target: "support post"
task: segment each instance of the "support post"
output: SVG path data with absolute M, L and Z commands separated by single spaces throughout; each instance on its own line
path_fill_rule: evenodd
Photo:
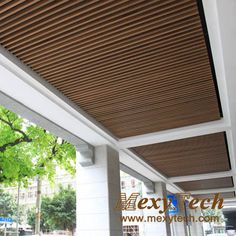
M 115 210 L 116 203 L 120 196 L 120 170 L 119 155 L 117 151 L 106 145 L 94 147 L 94 164 L 85 166 L 83 157 L 88 156 L 84 151 L 80 154 L 79 146 L 77 152 L 77 235 L 82 236 L 88 236 L 92 235 L 101 236 L 122 236 L 122 224 L 120 218 L 122 212 Z M 81 165 L 80 160 L 83 164 Z

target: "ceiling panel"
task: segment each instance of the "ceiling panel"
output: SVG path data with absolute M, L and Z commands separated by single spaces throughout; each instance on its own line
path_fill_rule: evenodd
M 208 198 L 212 199 L 214 198 L 214 194 L 202 194 L 198 195 L 192 195 L 192 197 L 201 199 Z M 219 197 L 222 198 L 233 198 L 235 197 L 235 193 L 233 192 L 223 192 L 225 193 L 220 193 Z
M 160 1 L 128 0 L 112 1 L 108 0 L 100 1 L 71 1 L 67 0 L 55 1 L 38 0 L 26 1 L 18 0 L 16 1 L 3 1 L 0 11 L 0 43 L 38 73 L 45 79 L 101 123 L 118 137 L 126 137 L 220 119 L 221 113 L 214 80 L 214 71 L 211 65 L 211 56 L 208 51 L 196 0 L 172 0 Z
M 208 189 L 213 189 L 222 188 L 233 187 L 233 182 L 232 177 L 228 177 L 224 178 L 208 179 L 195 181 L 181 182 L 180 182 L 176 184 L 180 187 L 185 191 L 203 190 Z
M 223 133 L 218 133 L 190 138 L 168 142 L 156 144 L 137 147 L 133 148 L 132 150 L 142 157 L 150 164 L 156 169 L 165 175 L 169 177 L 182 176 L 189 175 L 210 173 L 222 171 L 227 171 L 231 169 L 228 154 L 227 143 L 224 131 Z

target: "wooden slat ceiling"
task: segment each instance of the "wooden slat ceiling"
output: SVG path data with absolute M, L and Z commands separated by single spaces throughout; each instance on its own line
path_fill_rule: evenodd
M 62 0 L 58 1 L 38 0 L 0 1 L 0 43 L 24 62 L 60 91 L 101 123 L 118 137 L 124 137 L 142 134 L 220 119 L 221 115 L 204 35 L 196 0 L 128 0 L 78 1 Z
M 214 194 L 201 194 L 199 195 L 193 195 L 191 196 L 195 198 L 202 199 L 208 198 L 212 199 L 214 198 Z M 223 192 L 225 193 L 220 193 L 219 197 L 222 198 L 233 198 L 235 197 L 235 193 L 233 192 Z
M 136 153 L 141 156 L 150 164 L 159 171 L 165 175 L 169 177 L 182 176 L 189 175 L 210 173 L 222 171 L 226 171 L 230 170 L 230 166 L 226 141 L 225 134 L 223 133 L 219 133 L 201 136 L 163 143 L 144 146 L 137 147 L 133 148 Z
M 176 184 L 180 187 L 185 191 L 201 190 L 208 189 L 212 189 L 223 188 L 232 187 L 234 186 L 233 183 L 232 177 L 227 177 L 223 178 L 209 179 L 195 181 L 181 182 Z

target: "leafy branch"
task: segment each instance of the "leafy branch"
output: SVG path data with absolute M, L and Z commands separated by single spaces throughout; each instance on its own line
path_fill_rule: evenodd
M 10 120 L 8 116 L 7 115 L 8 119 L 9 120 L 6 120 L 0 117 L 0 121 L 1 121 L 6 124 L 10 127 L 12 131 L 20 133 L 23 137 L 18 138 L 11 142 L 5 144 L 1 146 L 0 147 L 0 152 L 4 152 L 8 147 L 13 147 L 21 143 L 26 142 L 32 142 L 32 139 L 23 131 L 14 127 L 12 122 L 10 122 Z

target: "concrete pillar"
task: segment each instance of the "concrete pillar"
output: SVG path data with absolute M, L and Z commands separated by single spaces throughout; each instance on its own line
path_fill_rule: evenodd
M 144 232 L 145 230 L 145 236 L 157 236 L 155 235 L 162 236 L 171 236 L 170 224 L 167 222 L 146 222 L 144 228 L 145 226 Z M 165 183 L 159 182 L 158 182 L 154 184 L 154 193 L 151 193 L 150 190 L 148 194 L 146 191 L 144 192 L 143 197 L 146 198 L 156 198 L 154 199 L 161 198 L 166 198 L 167 196 L 167 192 Z M 166 214 L 167 213 L 160 214 L 158 210 L 163 209 L 163 206 L 161 201 L 159 204 L 160 205 L 160 209 L 156 209 L 152 208 L 150 209 L 144 209 L 144 213 L 143 211 L 146 220 L 148 216 L 156 216 L 160 215 L 161 216 L 165 216 Z M 144 189 L 145 191 L 145 186 L 144 185 Z
M 171 228 L 172 236 L 180 236 L 178 235 L 184 236 L 188 236 L 187 227 L 188 226 L 184 223 L 180 222 L 174 222 L 171 224 Z
M 195 236 L 204 235 L 203 224 L 204 223 L 197 221 L 199 222 L 195 222 L 190 225 L 191 236 Z M 201 211 L 200 208 L 196 208 L 198 209 L 190 210 L 190 215 L 195 217 L 196 220 L 198 220 L 201 215 Z
M 115 209 L 116 203 L 120 196 L 120 180 L 119 153 L 108 146 L 104 145 L 103 146 L 99 146 L 94 149 L 93 165 L 87 166 L 83 164 L 83 168 L 79 163 L 82 159 L 84 164 L 84 157 L 80 156 L 85 154 L 85 151 L 77 154 L 77 225 L 77 235 L 82 236 L 89 236 L 93 235 L 100 236 L 122 236 L 122 224 L 120 219 L 121 213 Z

